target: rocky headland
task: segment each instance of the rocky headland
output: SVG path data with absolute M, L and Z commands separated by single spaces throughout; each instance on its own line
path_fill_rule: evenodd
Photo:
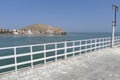
M 19 29 L 15 30 L 17 29 L 3 29 L 1 28 L 0 30 L 0 34 L 29 34 L 33 35 L 31 34 L 36 35 L 66 35 L 66 33 L 62 28 L 58 27 L 53 27 L 49 25 L 45 24 L 35 24 L 25 27 L 23 27 Z

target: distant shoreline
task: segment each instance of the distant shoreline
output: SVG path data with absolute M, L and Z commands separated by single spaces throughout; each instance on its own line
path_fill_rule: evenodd
M 12 34 L 19 35 L 17 34 L 22 35 L 22 34 L 29 35 L 66 35 L 66 33 L 62 28 L 57 26 L 53 27 L 49 25 L 45 24 L 33 24 L 31 25 L 17 29 L 3 29 L 1 28 L 0 30 L 0 34 L 7 34 L 7 35 Z
M 0 34 L 0 36 L 66 36 L 64 35 L 54 35 L 42 34 Z M 67 34 L 66 33 L 66 35 L 67 35 Z

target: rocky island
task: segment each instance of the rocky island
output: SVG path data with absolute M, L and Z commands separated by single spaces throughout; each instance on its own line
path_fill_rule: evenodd
M 13 30 L 9 29 L 2 29 L 1 27 L 0 32 L 0 34 L 17 34 L 15 35 L 19 34 L 21 35 L 24 34 L 28 35 L 26 34 L 33 35 L 66 35 L 66 33 L 62 28 L 58 27 L 53 27 L 49 25 L 45 24 L 35 24 L 25 27 L 23 27 L 19 29 L 15 30 L 17 29 L 11 29 Z

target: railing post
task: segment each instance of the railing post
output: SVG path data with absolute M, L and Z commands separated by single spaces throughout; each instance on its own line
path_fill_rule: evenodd
M 67 42 L 66 41 L 64 42 L 65 48 L 65 59 L 67 59 Z
M 102 50 L 104 47 L 104 38 L 100 39 L 103 41 L 101 41 L 102 45 Z
M 109 43 L 108 47 L 112 46 L 111 45 L 111 41 L 112 41 L 110 37 L 109 39 Z
M 46 45 L 44 43 L 44 65 L 46 65 Z
M 80 42 L 80 50 L 79 54 L 81 55 L 81 39 Z
M 90 50 L 92 53 L 92 42 L 93 40 L 91 38 L 90 43 Z
M 107 42 L 107 46 L 108 48 L 111 41 L 110 41 L 108 37 Z
M 99 38 L 99 51 L 101 47 L 101 38 Z
M 55 60 L 57 63 L 57 43 L 55 43 Z
M 16 51 L 16 47 L 14 47 L 14 56 L 15 66 L 15 70 L 17 73 L 17 60 Z
M 108 37 L 107 42 L 107 47 L 109 47 L 110 41 Z
M 97 49 L 97 39 L 95 39 L 95 45 L 94 43 L 95 47 L 95 52 Z
M 107 47 L 109 47 L 109 44 L 110 42 L 108 37 L 107 42 Z
M 33 68 L 33 53 L 32 46 L 30 46 L 30 50 L 31 56 L 31 68 Z
M 120 36 L 119 38 L 119 45 L 120 43 Z
M 85 40 L 85 53 L 87 53 L 87 40 Z
M 103 48 L 105 48 L 105 38 L 103 38 Z
M 118 37 L 118 46 L 120 43 L 120 37 Z
M 104 38 L 104 48 L 106 48 L 106 38 Z
M 73 57 L 75 54 L 75 41 L 73 41 Z
M 107 42 L 107 38 L 105 38 L 105 49 L 107 46 L 106 47 Z

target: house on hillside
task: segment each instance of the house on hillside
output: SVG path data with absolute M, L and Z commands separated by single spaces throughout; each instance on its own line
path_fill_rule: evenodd
M 13 29 L 12 32 L 14 34 L 19 34 L 17 30 L 15 29 Z
M 33 34 L 31 30 L 30 29 L 25 33 L 28 34 Z
M 47 30 L 47 34 L 53 35 L 54 33 L 54 31 L 52 30 Z

